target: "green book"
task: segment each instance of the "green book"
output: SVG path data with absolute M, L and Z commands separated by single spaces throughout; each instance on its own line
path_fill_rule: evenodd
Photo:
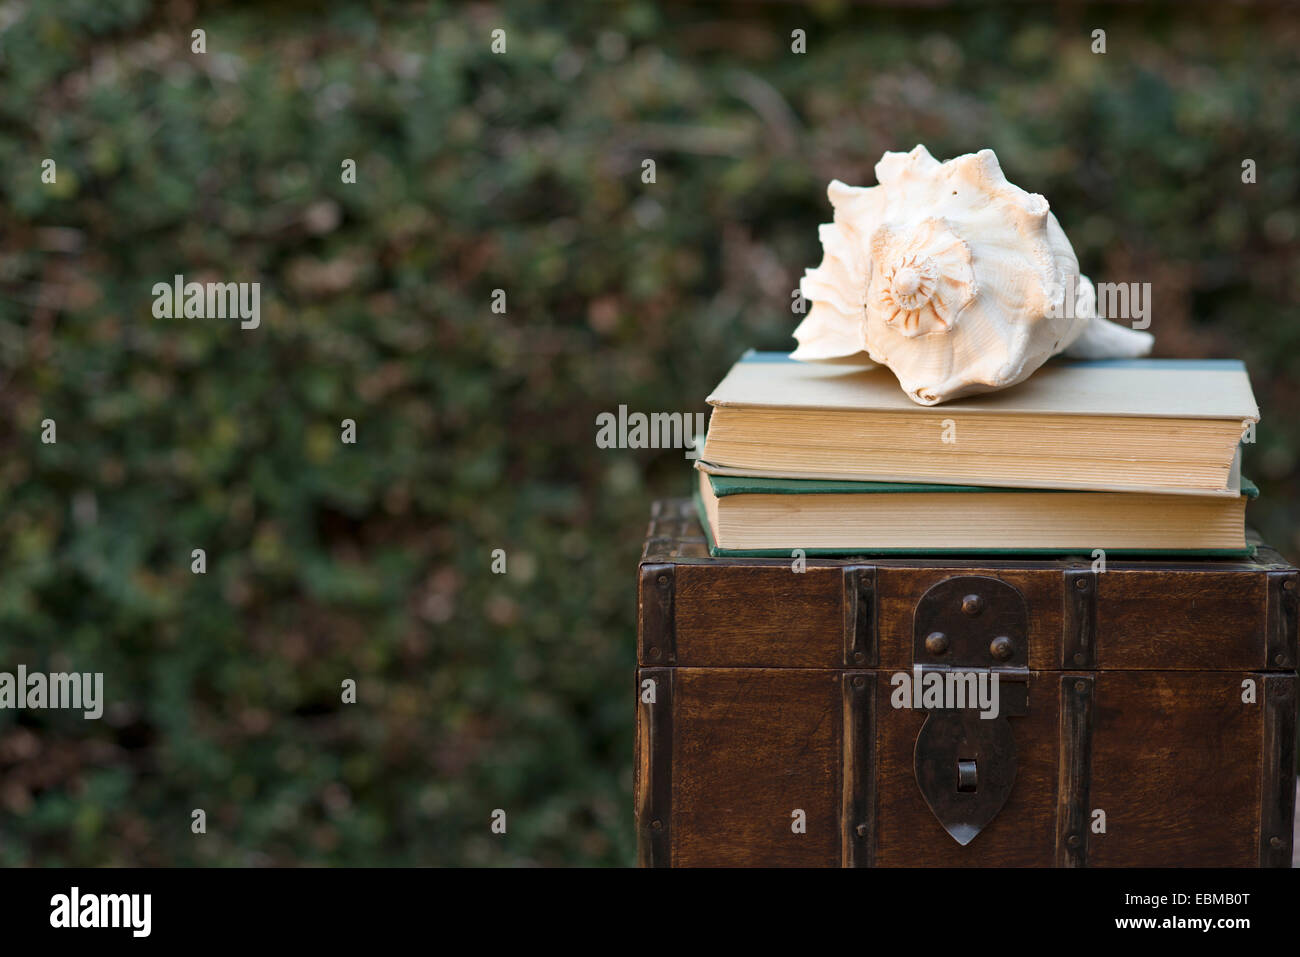
M 1245 557 L 1254 553 L 1245 533 L 1245 504 L 1259 492 L 1247 478 L 1240 479 L 1240 494 L 1231 497 L 1139 492 L 1108 492 L 835 480 L 807 480 L 713 474 L 708 463 L 698 463 L 696 499 L 713 556 L 789 557 L 796 548 L 808 555 L 907 554 L 1080 554 L 1094 557 L 1098 548 L 1108 555 L 1158 555 L 1188 557 Z

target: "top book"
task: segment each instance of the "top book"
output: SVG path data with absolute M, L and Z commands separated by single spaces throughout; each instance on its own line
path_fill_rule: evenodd
M 1237 454 L 1244 431 L 1259 417 L 1244 364 L 1235 360 L 1129 359 L 1079 361 L 1053 360 L 1015 388 L 922 408 L 908 400 L 887 368 L 795 362 L 785 354 L 750 352 L 739 360 L 707 400 L 713 408 L 702 457 L 715 473 L 762 477 L 914 482 L 1011 487 L 1157 492 L 1233 496 L 1240 494 Z

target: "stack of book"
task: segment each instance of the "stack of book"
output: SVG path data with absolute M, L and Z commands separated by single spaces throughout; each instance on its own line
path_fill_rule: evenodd
M 931 407 L 912 404 L 888 369 L 794 362 L 784 354 L 749 352 L 735 365 L 708 399 L 712 409 L 706 441 L 697 465 L 698 505 L 713 555 L 789 555 L 798 548 L 811 555 L 932 552 L 1069 554 L 1098 551 L 1123 554 L 1248 555 L 1244 503 L 1258 492 L 1240 473 L 1240 443 L 1259 415 L 1243 363 L 1231 360 L 1054 360 L 1014 388 Z

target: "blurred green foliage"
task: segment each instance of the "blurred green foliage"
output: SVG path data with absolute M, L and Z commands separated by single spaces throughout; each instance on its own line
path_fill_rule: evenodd
M 1264 490 L 1252 517 L 1283 550 L 1297 548 L 1300 340 L 1297 210 L 1300 92 L 1297 24 L 1283 12 L 1224 4 L 1179 17 L 1177 9 L 989 7 L 923 11 L 825 3 L 814 7 L 612 4 L 212 4 L 66 0 L 5 6 L 0 28 L 0 669 L 105 671 L 109 708 L 98 724 L 56 712 L 0 713 L 0 864 L 630 863 L 634 570 L 650 499 L 688 488 L 682 453 L 597 450 L 594 417 L 604 410 L 692 411 L 745 347 L 789 348 L 791 289 L 820 256 L 815 225 L 828 219 L 827 180 L 870 185 L 880 152 L 925 143 L 938 158 L 992 146 L 1012 181 L 1048 197 L 1094 279 L 1154 283 L 1158 355 L 1244 357 L 1252 373 L 1264 421 L 1245 464 Z M 151 317 L 151 285 L 180 273 L 190 280 L 262 282 L 262 327 Z M 488 833 L 493 809 L 508 810 L 508 835 Z M 190 834 L 191 808 L 207 810 L 208 834 Z M 339 443 L 341 419 L 357 420 L 357 445 Z M 356 679 L 360 703 L 340 704 L 340 682 Z M 507 550 L 508 575 L 490 573 L 492 549 Z M 207 549 L 208 574 L 190 574 L 194 547 Z M 57 420 L 58 444 L 40 443 L 42 419 Z M 791 53 L 791 30 L 807 31 L 807 54 Z M 507 53 L 491 53 L 491 30 L 506 29 Z M 41 184 L 42 159 L 57 161 L 57 183 Z M 193 28 L 206 30 L 206 54 L 190 52 Z M 1095 28 L 1107 30 L 1107 53 L 1090 52 Z M 492 290 L 507 291 L 508 312 L 491 312 Z M 1257 161 L 1258 183 L 1240 181 L 1245 158 Z M 340 181 L 343 159 L 356 160 L 356 184 Z M 642 183 L 643 159 L 656 160 L 656 183 Z

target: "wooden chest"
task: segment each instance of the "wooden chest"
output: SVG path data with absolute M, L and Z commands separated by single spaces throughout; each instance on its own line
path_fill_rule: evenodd
M 786 865 L 799 866 L 1289 866 L 1292 857 L 1296 732 L 1297 570 L 1264 545 L 1253 560 L 1161 562 L 1070 560 L 861 559 L 792 561 L 711 558 L 689 501 L 657 502 L 640 566 L 635 806 L 642 866 Z

